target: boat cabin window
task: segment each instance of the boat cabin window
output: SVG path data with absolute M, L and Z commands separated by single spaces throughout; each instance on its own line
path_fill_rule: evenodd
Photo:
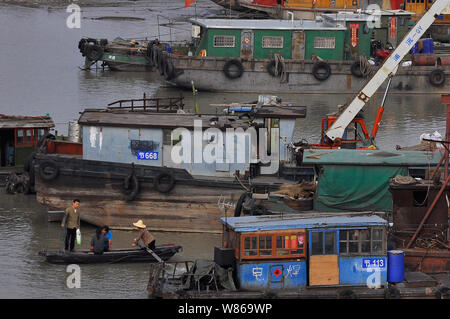
M 362 229 L 340 230 L 339 235 L 339 250 L 341 255 L 363 254 L 367 254 L 384 253 L 383 239 L 384 233 L 383 229 L 379 228 L 372 228 L 370 229 Z
M 335 231 L 331 232 L 311 232 L 311 255 L 333 255 L 337 254 L 336 249 L 336 232 Z
M 305 234 L 296 232 L 294 233 L 267 233 L 242 235 L 241 259 L 280 258 L 288 258 L 305 256 Z
M 335 37 L 315 37 L 314 40 L 314 48 L 317 49 L 335 49 L 335 45 L 336 41 Z
M 263 36 L 262 39 L 262 48 L 283 48 L 283 44 L 284 38 L 281 36 Z
M 413 207 L 423 207 L 428 205 L 428 192 L 426 191 L 413 191 Z
M 19 129 L 17 130 L 16 131 L 16 145 L 20 145 L 24 143 L 24 130 L 20 129 Z
M 213 47 L 215 47 L 230 48 L 228 47 L 234 48 L 235 46 L 235 36 L 221 35 L 214 35 L 213 40 Z

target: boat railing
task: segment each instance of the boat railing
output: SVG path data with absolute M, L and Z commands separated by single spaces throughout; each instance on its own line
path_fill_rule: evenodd
M 107 108 L 111 110 L 126 109 L 132 111 L 171 112 L 175 112 L 178 110 L 184 110 L 184 98 L 182 94 L 178 97 L 147 98 L 145 92 L 142 99 L 127 99 L 119 100 L 112 102 L 107 105 Z

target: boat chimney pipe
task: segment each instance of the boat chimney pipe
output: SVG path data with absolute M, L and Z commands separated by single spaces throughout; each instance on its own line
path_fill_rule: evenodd
M 289 11 L 287 13 L 291 18 L 291 24 L 293 28 L 294 22 L 294 16 L 293 12 Z

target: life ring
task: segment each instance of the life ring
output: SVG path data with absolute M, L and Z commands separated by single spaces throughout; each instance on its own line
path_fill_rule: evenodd
M 250 194 L 247 192 L 243 192 L 245 193 L 242 193 L 238 200 L 236 204 L 234 213 L 234 217 L 239 217 L 241 214 L 241 210 L 242 212 L 243 205 L 246 200 L 246 199 L 250 197 Z
M 241 77 L 244 71 L 243 65 L 242 64 L 239 60 L 235 59 L 231 59 L 233 60 L 229 60 L 224 64 L 223 71 L 226 77 L 230 79 L 236 79 Z M 233 66 L 234 66 L 237 68 L 237 72 L 233 72 L 229 69 Z
M 429 80 L 432 85 L 438 87 L 436 86 L 441 86 L 445 83 L 446 79 L 446 77 L 444 71 L 441 69 L 434 69 L 429 75 Z
M 166 75 L 164 73 L 165 70 L 166 58 L 162 51 L 159 51 L 159 55 L 158 66 L 159 74 L 162 76 Z
M 136 197 L 139 192 L 140 187 L 139 182 L 135 173 L 133 171 L 133 173 L 124 178 L 124 184 L 125 200 L 128 201 L 133 201 Z
M 325 62 L 321 61 L 319 62 L 314 64 L 313 68 L 312 69 L 312 73 L 315 78 L 320 81 L 324 81 L 329 78 L 329 77 L 331 74 L 331 68 L 329 64 Z M 325 71 L 324 73 L 320 72 L 321 70 Z
M 400 299 L 401 297 L 400 291 L 396 288 L 394 287 L 390 287 L 386 289 L 384 295 L 385 299 Z
M 278 63 L 277 72 L 278 75 L 275 74 L 275 60 L 271 60 L 271 61 L 267 63 L 266 68 L 267 72 L 272 76 L 274 77 L 277 76 L 281 76 L 281 75 L 283 71 L 283 67 L 281 63 Z
M 103 51 L 104 52 L 103 48 L 98 45 L 94 44 L 92 45 L 87 46 L 86 51 L 86 57 L 91 60 L 94 61 L 100 60 L 103 55 Z
M 362 78 L 363 76 L 360 65 L 361 65 L 359 61 L 354 61 L 356 62 L 352 63 L 350 70 L 352 75 L 356 76 L 354 77 Z
M 49 181 L 54 179 L 58 176 L 59 172 L 59 169 L 57 163 L 52 160 L 45 160 L 40 163 L 39 164 L 39 174 L 42 179 L 46 181 Z
M 157 174 L 155 178 L 153 183 L 155 188 L 160 192 L 163 193 L 167 193 L 171 191 L 174 188 L 175 184 L 175 179 L 172 173 L 166 172 L 162 172 L 158 174 Z M 165 186 L 163 186 L 162 181 L 163 179 L 167 179 L 168 177 L 168 184 Z
M 170 58 L 167 58 L 164 65 L 164 76 L 166 80 L 171 80 L 175 75 L 175 70 L 172 62 Z
M 346 290 L 342 290 L 338 292 L 338 299 L 357 299 L 356 293 L 353 290 L 347 289 Z

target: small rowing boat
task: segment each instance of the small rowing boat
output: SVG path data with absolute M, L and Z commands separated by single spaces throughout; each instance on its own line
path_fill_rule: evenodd
M 130 262 L 155 262 L 157 261 L 147 249 L 142 248 L 140 249 L 119 249 L 107 252 L 97 255 L 90 251 L 78 251 L 74 252 L 60 251 L 43 251 L 39 252 L 39 255 L 45 257 L 46 261 L 50 263 L 61 264 L 73 264 L 107 263 Z M 158 245 L 153 251 L 164 261 L 166 261 L 174 255 L 182 250 L 181 246 L 170 244 L 165 245 Z

